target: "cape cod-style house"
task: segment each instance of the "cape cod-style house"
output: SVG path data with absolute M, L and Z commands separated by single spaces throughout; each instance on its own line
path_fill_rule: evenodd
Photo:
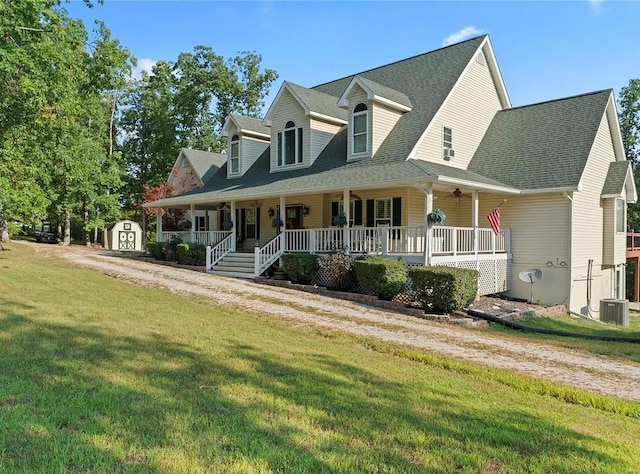
M 520 107 L 512 107 L 488 36 L 483 36 L 309 88 L 285 81 L 263 120 L 231 115 L 222 128 L 228 140 L 226 155 L 210 154 L 210 166 L 197 162 L 203 152 L 183 149 L 171 174 L 194 177 L 180 195 L 150 203 L 147 208 L 188 208 L 193 229 L 183 235 L 184 240 L 208 243 L 207 270 L 222 275 L 249 277 L 260 275 L 285 252 L 326 252 L 340 247 L 353 254 L 379 253 L 403 259 L 410 264 L 458 266 L 479 269 L 479 294 L 502 292 L 515 296 L 551 304 L 566 304 L 571 311 L 585 314 L 597 308 L 601 298 L 623 298 L 626 243 L 626 203 L 637 199 L 631 166 L 625 159 L 613 93 L 607 90 Z M 527 269 L 541 269 L 543 278 L 533 284 L 521 281 L 518 274 Z M 499 206 L 500 228 L 496 234 L 486 217 Z M 427 217 L 438 208 L 447 217 L 443 223 L 433 222 Z M 158 240 L 167 240 L 170 235 L 158 228 Z

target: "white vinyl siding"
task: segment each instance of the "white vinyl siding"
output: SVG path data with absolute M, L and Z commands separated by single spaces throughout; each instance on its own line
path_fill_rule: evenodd
M 381 104 L 374 102 L 370 114 L 372 117 L 372 143 L 371 154 L 375 154 L 380 146 L 391 132 L 401 117 L 402 113 Z
M 496 112 L 501 110 L 500 100 L 489 68 L 480 64 L 476 61 L 472 60 L 467 70 L 458 83 L 429 127 L 428 131 L 416 149 L 416 158 L 428 161 L 443 163 L 443 127 L 452 128 L 455 134 L 453 148 L 456 156 L 445 163 L 449 166 L 465 169 L 473 156 Z
M 201 187 L 201 183 L 197 176 L 196 172 L 192 168 L 187 159 L 183 158 L 179 162 L 177 169 L 172 170 L 171 183 L 176 189 L 177 193 L 181 193 Z
M 260 139 L 242 135 L 241 138 L 241 173 L 244 174 L 256 161 L 265 151 L 270 145 L 269 141 L 265 139 Z
M 315 119 L 311 119 L 310 124 L 310 163 L 312 164 L 328 144 L 331 141 L 341 128 L 342 126 Z
M 570 221 L 570 201 L 560 193 L 551 194 L 507 196 L 507 201 L 500 209 L 501 229 L 510 228 L 511 252 L 513 256 L 510 285 L 510 296 L 530 299 L 531 286 L 519 280 L 518 275 L 523 269 L 538 268 L 543 271 L 543 276 L 534 286 L 534 301 L 541 299 L 546 304 L 567 304 L 570 284 L 569 251 Z M 506 196 L 481 193 L 479 197 L 479 227 L 490 228 L 486 217 Z
M 309 142 L 310 118 L 306 116 L 302 107 L 295 99 L 288 90 L 283 90 L 277 103 L 272 104 L 273 109 L 271 113 L 271 141 L 274 145 L 270 149 L 271 167 L 271 171 L 277 171 L 308 166 L 310 162 L 310 149 Z M 277 166 L 277 155 L 278 149 L 277 134 L 284 131 L 285 124 L 290 121 L 294 122 L 297 128 L 302 128 L 302 132 L 303 150 L 301 163 L 287 166 Z

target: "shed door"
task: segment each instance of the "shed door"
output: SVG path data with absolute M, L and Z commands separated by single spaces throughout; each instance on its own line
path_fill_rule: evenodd
M 123 231 L 119 231 L 119 235 L 118 250 L 135 250 L 136 247 L 135 242 L 135 231 L 125 230 Z

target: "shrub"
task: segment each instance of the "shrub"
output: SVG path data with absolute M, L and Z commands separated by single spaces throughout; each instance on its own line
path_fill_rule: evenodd
M 328 288 L 346 292 L 356 286 L 355 265 L 355 259 L 342 251 L 338 251 L 330 254 L 323 255 L 318 258 L 319 269 L 319 278 Z
M 357 280 L 364 289 L 374 293 L 380 298 L 386 300 L 390 300 L 396 295 L 404 289 L 407 280 L 406 273 L 406 266 L 404 262 L 400 260 L 394 260 L 380 256 L 373 256 L 355 262 L 355 269 Z
M 161 242 L 148 242 L 147 244 L 147 248 L 151 257 L 155 258 L 157 260 L 162 260 L 164 259 L 163 248 L 163 243 Z
M 179 264 L 199 266 L 205 265 L 206 255 L 206 246 L 199 244 L 184 243 L 177 245 L 177 260 Z
M 437 312 L 448 313 L 461 309 L 473 302 L 477 293 L 477 286 L 478 272 L 474 270 L 437 266 L 435 267 L 413 267 L 409 269 L 409 276 L 412 281 L 412 285 L 418 299 L 425 310 L 429 309 Z
M 317 255 L 301 253 L 282 254 L 282 264 L 287 277 L 293 282 L 306 284 L 310 283 L 315 276 L 319 268 L 318 259 Z
M 166 260 L 172 262 L 177 260 L 177 246 L 183 243 L 182 239 L 179 235 L 173 234 L 169 241 L 163 243 L 163 252 Z

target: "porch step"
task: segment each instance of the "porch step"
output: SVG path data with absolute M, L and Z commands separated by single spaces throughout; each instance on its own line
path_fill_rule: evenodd
M 254 254 L 250 253 L 232 252 L 227 255 L 214 267 L 209 272 L 216 275 L 236 278 L 253 279 L 254 277 Z

